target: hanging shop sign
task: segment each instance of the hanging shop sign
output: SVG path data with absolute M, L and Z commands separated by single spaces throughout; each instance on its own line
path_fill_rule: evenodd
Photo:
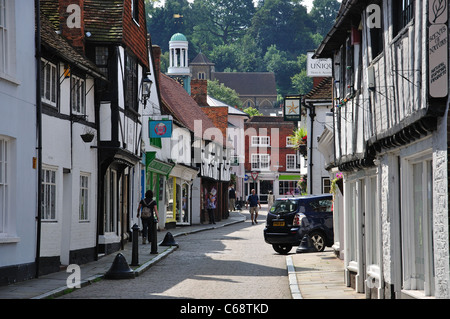
M 171 138 L 172 136 L 173 126 L 173 122 L 170 120 L 150 120 L 149 123 L 149 137 L 152 138 Z
M 286 96 L 284 100 L 284 120 L 287 121 L 301 121 L 301 97 L 300 95 L 297 95 L 293 96 Z
M 428 78 L 429 84 L 429 95 L 433 98 L 445 98 L 448 94 L 448 29 L 447 24 L 448 18 L 447 1 L 430 0 L 429 3 L 429 15 L 428 38 L 428 50 L 429 72 Z
M 313 59 L 314 52 L 310 51 L 308 52 L 307 53 L 307 76 L 310 77 L 331 77 L 332 75 L 332 63 L 331 59 Z

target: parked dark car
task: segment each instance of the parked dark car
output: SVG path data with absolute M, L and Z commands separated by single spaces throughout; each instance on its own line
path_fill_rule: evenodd
M 264 238 L 267 243 L 272 245 L 275 251 L 281 254 L 288 254 L 293 246 L 299 246 L 304 236 L 309 235 L 316 250 L 321 252 L 327 247 L 331 247 L 333 243 L 333 206 L 332 195 L 314 195 L 298 197 L 292 197 L 278 198 L 271 207 L 267 216 L 266 226 L 264 230 Z

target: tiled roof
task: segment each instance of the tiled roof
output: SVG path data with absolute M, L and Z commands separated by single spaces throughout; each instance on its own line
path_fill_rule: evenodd
M 160 90 L 163 103 L 174 117 L 180 121 L 186 128 L 195 133 L 197 137 L 202 138 L 207 128 L 215 128 L 214 124 L 202 110 L 195 101 L 180 84 L 164 74 L 161 74 L 160 81 Z M 194 121 L 197 120 L 202 120 L 202 136 L 199 136 L 195 130 Z
M 105 77 L 103 73 L 100 71 L 96 65 L 77 51 L 68 43 L 66 39 L 56 33 L 56 31 L 53 25 L 47 17 L 43 14 L 41 14 L 41 34 L 42 46 L 46 48 L 49 52 L 55 52 L 59 56 L 68 62 L 76 65 L 81 68 L 84 68 L 87 72 L 97 76 Z
M 276 86 L 275 77 L 274 73 L 270 72 L 213 72 L 214 79 L 217 79 L 221 83 L 230 88 L 234 90 L 241 96 L 277 96 L 277 91 Z
M 85 31 L 92 33 L 88 41 L 97 42 L 121 42 L 123 35 L 123 12 L 124 0 L 104 0 L 100 1 L 96 0 L 85 0 L 84 4 L 85 16 L 84 14 L 85 27 Z
M 90 33 L 90 36 L 83 39 L 88 43 L 125 44 L 137 57 L 147 67 L 149 67 L 148 53 L 147 49 L 147 31 L 145 21 L 145 10 L 143 0 L 140 4 L 140 24 L 138 25 L 132 21 L 130 0 L 84 0 L 83 15 L 84 27 L 84 31 Z M 41 11 L 43 11 L 55 28 L 60 30 L 59 9 L 59 0 L 40 0 Z
M 191 63 L 190 61 L 190 65 L 214 65 L 206 56 L 206 55 L 200 52 L 194 59 Z
M 330 77 L 326 77 L 328 78 L 325 78 L 315 87 L 305 96 L 305 99 L 327 100 L 332 100 L 332 78 Z

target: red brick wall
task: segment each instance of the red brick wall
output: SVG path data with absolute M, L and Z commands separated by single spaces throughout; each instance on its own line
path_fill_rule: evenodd
M 257 123 L 247 122 L 245 125 L 245 130 L 246 134 L 245 139 L 245 156 L 246 160 L 245 167 L 245 171 L 251 171 L 251 154 L 259 153 L 264 154 L 270 154 L 270 171 L 286 172 L 286 154 L 297 154 L 294 149 L 286 147 L 286 137 L 293 134 L 294 124 L 291 122 L 281 122 L 277 123 L 263 122 Z M 251 136 L 269 136 L 270 138 L 271 147 L 261 149 L 256 147 L 251 147 Z M 278 129 L 278 138 L 277 136 L 276 129 Z M 277 142 L 279 146 L 275 146 Z M 283 167 L 277 167 L 277 165 L 281 166 Z
M 192 79 L 191 82 L 191 95 L 200 107 L 201 106 L 207 106 L 207 80 L 198 80 Z
M 133 52 L 140 61 L 145 66 L 149 68 L 148 50 L 147 39 L 147 31 L 145 17 L 145 13 L 144 0 L 139 0 L 139 22 L 138 20 L 139 27 L 134 21 L 132 17 L 131 0 L 124 0 L 123 27 L 123 41 L 126 46 Z
M 221 130 L 223 139 L 222 143 L 225 143 L 227 135 L 228 121 L 228 107 L 202 107 L 203 112 L 211 119 L 215 127 L 216 127 Z

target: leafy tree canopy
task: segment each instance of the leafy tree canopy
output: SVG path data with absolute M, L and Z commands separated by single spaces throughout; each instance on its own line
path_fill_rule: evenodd
M 312 88 L 312 79 L 306 76 L 306 51 L 316 49 L 332 26 L 340 5 L 337 0 L 314 0 L 312 9 L 309 13 L 301 0 L 164 0 L 146 0 L 147 26 L 152 38 L 152 43 L 161 46 L 163 52 L 162 61 L 162 71 L 169 58 L 165 56 L 171 36 L 178 32 L 183 33 L 189 41 L 189 56 L 193 59 L 199 52 L 203 52 L 214 64 L 217 72 L 275 72 L 278 94 L 282 96 L 289 94 L 305 94 Z

